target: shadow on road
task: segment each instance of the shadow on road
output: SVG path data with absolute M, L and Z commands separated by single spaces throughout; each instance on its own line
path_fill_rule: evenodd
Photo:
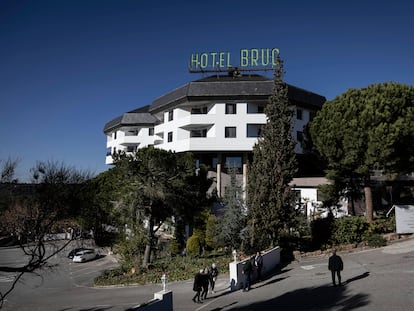
M 361 293 L 354 295 L 349 294 L 346 287 L 334 287 L 325 285 L 327 286 L 304 288 L 283 294 L 283 295 L 258 302 L 253 303 L 245 306 L 228 309 L 228 306 L 219 307 L 214 309 L 215 311 L 219 311 L 226 307 L 227 310 L 240 311 L 284 310 L 297 311 L 305 311 L 312 310 L 325 311 L 334 309 L 344 311 L 360 308 L 369 304 L 369 295 Z
M 253 287 L 255 288 L 258 288 L 269 285 L 275 283 L 279 282 L 287 278 L 287 275 L 286 277 L 282 277 L 270 280 L 261 284 L 255 285 L 254 283 Z
M 344 284 L 348 284 L 354 281 L 355 281 L 365 278 L 369 276 L 369 272 L 366 272 L 362 274 L 346 280 L 344 283 Z

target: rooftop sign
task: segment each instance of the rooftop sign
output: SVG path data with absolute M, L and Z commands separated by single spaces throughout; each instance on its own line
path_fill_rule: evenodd
M 230 52 L 215 52 L 195 53 L 191 54 L 189 65 L 189 72 L 214 72 L 227 71 L 228 69 L 236 67 L 242 71 L 245 70 L 255 70 L 259 71 L 273 68 L 276 64 L 276 59 L 279 53 L 279 49 L 275 48 L 266 48 L 258 49 L 252 48 L 254 49 L 241 49 L 238 58 L 238 63 L 234 63 L 237 59 L 233 59 Z

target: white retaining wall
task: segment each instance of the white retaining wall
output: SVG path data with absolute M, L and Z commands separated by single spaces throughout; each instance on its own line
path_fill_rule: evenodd
M 280 263 L 280 251 L 281 251 L 279 246 L 278 246 L 270 250 L 262 253 L 263 261 L 262 276 L 267 277 L 265 276 L 269 274 L 276 269 L 276 268 Z M 237 290 L 242 288 L 243 284 L 243 276 L 242 272 L 243 266 L 250 258 L 240 261 L 232 262 L 229 264 L 230 280 L 230 287 L 232 291 Z M 257 277 L 257 272 L 255 268 L 250 281 L 254 282 Z
M 172 311 L 173 309 L 173 295 L 171 290 L 167 291 L 161 290 L 163 291 L 158 292 L 154 294 L 154 299 L 153 299 L 147 303 L 128 309 L 128 311 Z

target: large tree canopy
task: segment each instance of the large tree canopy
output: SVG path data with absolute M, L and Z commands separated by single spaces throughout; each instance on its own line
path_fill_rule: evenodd
M 134 155 L 120 155 L 115 162 L 115 169 L 121 182 L 120 191 L 121 207 L 129 225 L 140 229 L 144 220 L 147 225 L 147 244 L 145 250 L 143 264 L 147 265 L 150 261 L 151 257 L 152 245 L 155 240 L 155 231 L 168 217 L 175 216 L 179 218 L 189 218 L 190 210 L 195 211 L 203 200 L 207 189 L 203 189 L 201 174 L 196 175 L 193 157 L 190 153 L 178 154 L 168 151 L 150 147 L 139 149 Z
M 390 83 L 374 84 L 362 89 L 351 89 L 324 105 L 312 122 L 310 130 L 313 142 L 318 151 L 327 162 L 328 168 L 333 175 L 354 179 L 364 180 L 367 190 L 369 185 L 369 178 L 374 170 L 380 170 L 387 174 L 401 174 L 414 172 L 414 87 L 392 82 Z M 368 206 L 370 198 L 366 197 L 368 220 L 372 219 L 372 206 Z M 365 192 L 366 196 L 371 194 Z

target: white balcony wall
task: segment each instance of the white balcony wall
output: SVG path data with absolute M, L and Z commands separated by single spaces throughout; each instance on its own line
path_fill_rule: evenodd
M 176 139 L 177 141 L 181 141 L 187 139 L 191 138 L 190 137 L 190 132 L 187 130 L 185 130 L 181 128 L 177 128 L 176 131 L 177 135 Z M 173 140 L 174 142 L 174 139 Z
M 108 148 L 112 148 L 112 147 L 116 146 L 116 143 L 112 137 L 112 133 L 108 135 L 106 135 L 107 139 L 106 147 Z
M 158 148 L 177 152 L 194 151 L 251 151 L 254 145 L 257 141 L 257 137 L 254 137 L 252 127 L 259 128 L 261 124 L 265 124 L 267 120 L 265 113 L 257 113 L 260 104 L 252 103 L 237 103 L 236 108 L 236 114 L 226 114 L 226 103 L 212 103 L 208 103 L 207 114 L 191 114 L 191 108 L 190 103 L 186 103 L 173 109 L 173 119 L 169 121 L 169 110 L 158 113 L 157 114 L 164 122 L 155 126 L 154 131 L 155 135 L 151 136 L 148 135 L 148 128 L 142 127 L 139 128 L 138 135 L 132 137 L 124 134 L 132 128 L 118 130 L 116 139 L 109 135 L 107 137 L 107 147 L 122 150 L 124 146 L 137 145 L 139 149 L 150 145 L 154 145 Z M 296 132 L 299 131 L 303 132 L 303 128 L 309 121 L 309 112 L 303 109 L 302 120 L 297 120 L 295 116 L 291 119 L 294 123 L 292 135 L 296 139 Z M 207 137 L 190 137 L 190 133 L 191 129 L 207 129 Z M 236 127 L 236 138 L 230 138 L 225 137 L 225 127 Z M 296 144 L 295 152 L 302 153 L 302 149 L 300 144 Z M 168 133 L 172 132 L 172 141 L 168 143 Z
M 123 151 L 127 152 L 127 148 L 133 146 L 140 148 L 148 147 L 150 145 L 154 145 L 154 141 L 158 137 L 154 135 L 150 136 L 149 133 L 149 127 L 124 127 L 116 130 L 116 140 L 113 132 L 107 135 L 107 148 L 110 148 L 112 152 L 117 151 Z M 107 164 L 111 164 L 113 163 L 111 155 L 107 155 L 105 162 Z
M 113 164 L 113 160 L 111 155 L 107 155 L 105 159 L 105 164 L 110 165 L 108 164 Z
M 214 124 L 217 120 L 217 116 L 213 114 L 195 114 L 191 115 L 191 114 L 187 116 L 186 116 L 179 120 L 177 120 L 177 126 L 182 127 L 192 125 Z
M 185 109 L 176 108 L 175 111 L 175 119 L 180 119 L 184 118 L 189 115 L 190 115 L 190 111 Z

